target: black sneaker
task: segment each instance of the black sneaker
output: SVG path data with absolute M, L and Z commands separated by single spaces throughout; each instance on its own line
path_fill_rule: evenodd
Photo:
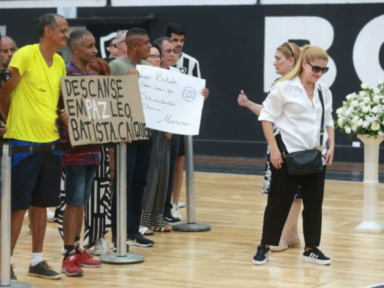
M 15 276 L 13 268 L 14 268 L 14 266 L 12 263 L 10 266 L 10 280 L 13 281 L 17 281 L 17 277 Z
M 151 240 L 144 237 L 140 234 L 136 234 L 132 235 L 128 235 L 127 238 L 127 244 L 132 246 L 149 247 L 153 245 L 154 243 L 155 242 Z
M 331 263 L 331 259 L 327 257 L 316 247 L 315 247 L 311 250 L 305 251 L 303 254 L 303 258 L 304 262 L 312 263 L 320 265 L 328 265 Z
M 257 251 L 254 257 L 253 258 L 252 263 L 256 265 L 263 265 L 267 263 L 268 259 L 268 254 L 270 250 L 270 249 L 265 246 L 264 244 L 260 244 L 257 248 Z
M 113 250 L 113 252 L 117 252 L 117 242 L 115 238 L 112 238 L 112 242 L 110 246 L 111 250 Z M 126 246 L 127 250 L 126 249 L 127 253 L 129 250 L 129 246 L 127 242 Z
M 49 279 L 56 280 L 61 278 L 61 274 L 60 274 L 55 271 L 54 271 L 52 267 L 48 265 L 47 261 L 44 260 L 34 266 L 29 266 L 28 274 L 29 276 L 45 278 L 45 279 Z
M 169 214 L 164 215 L 164 220 L 167 224 L 172 226 L 174 225 L 181 224 L 183 221 L 177 218 L 174 218 L 171 213 L 167 213 Z

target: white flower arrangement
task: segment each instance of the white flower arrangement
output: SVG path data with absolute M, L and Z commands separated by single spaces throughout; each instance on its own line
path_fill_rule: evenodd
M 369 88 L 368 84 L 364 83 L 361 84 L 362 91 L 350 94 L 346 96 L 346 101 L 343 101 L 343 106 L 336 110 L 337 117 L 337 121 L 335 121 L 335 126 L 340 128 L 342 132 L 343 132 L 350 136 L 354 136 L 360 134 L 367 134 L 375 137 L 380 136 L 384 136 L 384 80 L 380 79 L 376 88 Z

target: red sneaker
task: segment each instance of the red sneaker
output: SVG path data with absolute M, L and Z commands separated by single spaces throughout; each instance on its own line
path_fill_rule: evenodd
M 98 260 L 93 259 L 86 251 L 79 248 L 76 248 L 76 255 L 78 260 L 80 264 L 80 266 L 88 268 L 96 268 L 101 266 L 101 262 Z
M 72 277 L 79 276 L 83 276 L 83 271 L 81 268 L 76 254 L 72 255 L 70 255 L 65 258 L 62 263 L 62 267 L 61 272 L 66 274 L 68 276 Z

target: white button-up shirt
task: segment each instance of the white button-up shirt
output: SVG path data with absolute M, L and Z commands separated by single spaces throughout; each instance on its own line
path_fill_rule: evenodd
M 324 104 L 324 125 L 323 148 L 323 154 L 326 155 L 326 143 L 328 139 L 328 134 L 325 127 L 334 127 L 332 115 L 332 92 L 322 83 L 316 82 L 314 92 L 313 103 L 311 102 L 298 76 L 290 80 L 281 82 L 272 87 L 270 93 L 263 103 L 264 108 L 262 109 L 259 117 L 259 121 L 268 121 L 273 123 L 279 130 L 286 148 L 289 153 L 311 149 L 318 147 L 320 139 L 320 129 L 322 113 L 322 107 L 320 102 L 318 89 L 320 88 L 322 92 Z

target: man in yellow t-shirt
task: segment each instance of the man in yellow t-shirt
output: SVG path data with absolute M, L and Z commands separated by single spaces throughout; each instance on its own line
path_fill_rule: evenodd
M 12 74 L 12 78 L 10 82 L 4 84 L 0 95 L 1 111 L 7 122 L 8 131 L 3 137 L 8 139 L 12 146 L 29 146 L 48 145 L 59 142 L 59 134 L 55 122 L 57 115 L 56 111 L 60 92 L 60 80 L 62 76 L 66 76 L 65 64 L 63 60 L 56 52 L 58 48 L 65 47 L 68 39 L 68 24 L 65 18 L 56 14 L 46 14 L 39 19 L 38 30 L 41 43 L 33 45 L 28 45 L 20 49 L 13 55 L 9 68 Z M 46 207 L 52 207 L 59 204 L 59 199 L 61 175 L 61 157 L 60 152 L 46 152 L 42 153 L 21 153 L 12 155 L 11 220 L 11 250 L 12 256 L 21 229 L 25 213 L 29 209 L 30 222 L 32 227 L 32 258 L 27 275 L 49 279 L 60 279 L 61 275 L 53 270 L 43 259 L 42 253 L 46 224 Z M 12 257 L 11 258 L 11 278 L 16 279 L 13 272 Z

